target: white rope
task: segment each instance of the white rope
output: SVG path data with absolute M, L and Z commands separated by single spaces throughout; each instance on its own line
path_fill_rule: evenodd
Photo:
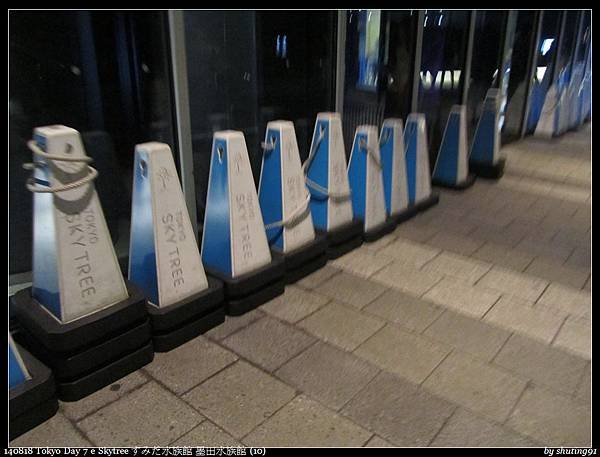
M 369 155 L 372 157 L 377 167 L 381 170 L 382 166 L 380 159 L 375 153 L 373 148 L 368 147 L 367 142 L 363 139 L 361 139 L 359 145 L 359 149 L 363 150 Z
M 296 225 L 296 223 L 305 218 L 308 214 L 308 209 L 310 202 L 311 198 L 310 193 L 307 193 L 305 201 L 295 210 L 285 219 L 265 225 L 265 229 L 268 230 L 275 228 L 284 227 L 288 227 Z
M 350 192 L 334 192 L 310 179 L 307 175 L 308 173 L 308 169 L 310 166 L 320 145 L 324 138 L 325 134 L 325 129 L 321 128 L 319 137 L 318 137 L 314 148 L 311 149 L 309 156 L 302 166 L 303 173 L 304 173 L 306 185 L 310 188 L 322 194 L 328 198 L 335 200 L 342 200 L 347 199 L 351 196 Z
M 40 186 L 35 183 L 35 177 L 30 177 L 26 182 L 26 186 L 29 191 L 37 193 L 54 193 L 66 191 L 85 185 L 94 180 L 98 175 L 97 170 L 87 164 L 88 174 L 82 178 L 71 183 L 49 187 L 47 186 Z M 92 161 L 92 158 L 86 156 L 78 157 L 54 154 L 49 154 L 39 148 L 34 140 L 30 140 L 27 145 L 32 152 L 37 156 L 43 157 L 48 160 L 54 161 L 79 162 L 88 163 Z M 42 165 L 38 162 L 23 164 L 23 168 L 27 170 L 32 170 L 37 166 Z

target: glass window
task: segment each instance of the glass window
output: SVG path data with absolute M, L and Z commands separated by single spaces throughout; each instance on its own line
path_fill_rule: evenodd
M 9 79 L 9 273 L 27 272 L 31 270 L 32 226 L 32 195 L 25 187 L 25 181 L 31 172 L 22 169 L 22 163 L 31 162 L 31 154 L 26 145 L 35 127 L 61 123 L 80 131 L 88 155 L 94 159 L 93 165 L 100 173 L 95 183 L 113 241 L 122 264 L 126 266 L 128 251 L 133 157 L 135 144 L 152 140 L 166 142 L 175 150 L 169 66 L 168 37 L 165 14 L 161 12 L 128 13 L 124 12 L 49 11 L 39 12 L 11 11 L 9 17 Z
M 268 121 L 280 119 L 294 121 L 301 157 L 306 158 L 317 112 L 334 110 L 335 44 L 337 13 L 332 11 L 315 12 L 251 11 L 185 11 L 184 16 L 192 139 L 198 222 L 203 224 L 212 139 L 214 131 L 229 129 L 240 130 L 244 132 L 256 184 L 259 180 L 262 157 L 261 143 Z
M 557 42 L 561 19 L 561 11 L 543 11 L 540 37 L 537 44 L 536 53 L 534 58 L 535 66 L 530 96 L 530 106 L 527 124 L 527 129 L 526 133 L 533 133 L 537 125 L 541 112 L 546 94 L 551 84 L 555 61 Z
M 347 154 L 349 154 L 355 130 L 358 125 L 365 124 L 381 125 L 385 117 L 399 117 L 405 120 L 410 112 L 412 97 L 415 40 L 418 15 L 417 10 L 399 11 L 360 10 L 347 12 L 345 60 L 345 80 L 343 110 L 343 128 Z
M 423 25 L 423 40 L 420 77 L 418 111 L 425 114 L 427 125 L 427 132 L 429 143 L 430 165 L 433 169 L 447 120 L 452 106 L 461 103 L 466 50 L 470 17 L 470 13 L 466 11 L 432 10 L 426 10 Z
M 499 81 L 499 67 L 502 57 L 504 33 L 507 16 L 507 11 L 476 11 L 475 25 L 469 87 L 467 101 L 467 129 L 469 140 L 473 137 L 480 116 L 487 91 L 493 87 L 498 87 Z
M 532 52 L 532 45 L 535 38 L 536 13 L 531 11 L 518 11 L 512 54 L 512 61 L 507 96 L 507 105 L 505 119 L 502 132 L 502 142 L 506 143 L 520 138 L 521 131 L 527 94 L 527 85 L 530 69 L 530 63 Z

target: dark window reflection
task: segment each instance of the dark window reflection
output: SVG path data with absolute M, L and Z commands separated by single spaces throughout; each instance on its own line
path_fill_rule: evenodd
M 405 120 L 410 112 L 413 84 L 415 39 L 418 17 L 418 12 L 414 10 L 401 11 L 355 10 L 347 12 L 345 60 L 345 80 L 343 110 L 343 128 L 347 154 L 349 154 L 356 126 L 363 124 L 372 124 L 380 126 L 385 117 L 399 117 Z
M 301 157 L 306 158 L 317 112 L 334 110 L 336 12 L 187 11 L 184 15 L 190 107 L 198 220 L 203 223 L 212 139 L 214 131 L 229 129 L 244 131 L 255 181 L 259 180 L 262 155 L 261 145 L 267 122 L 282 119 L 294 121 Z
M 544 11 L 542 15 L 542 20 L 540 38 L 537 44 L 536 51 L 534 73 L 530 95 L 530 106 L 527 123 L 527 133 L 533 133 L 540 117 L 546 93 L 550 87 L 554 70 L 557 42 L 561 18 L 561 11 Z
M 419 92 L 419 106 L 418 111 L 426 115 L 429 145 L 430 165 L 433 168 L 445 126 L 452 106 L 461 103 L 461 99 L 463 84 L 463 77 L 470 13 L 466 11 L 427 10 L 424 19 L 422 61 L 421 66 Z
M 168 41 L 165 12 L 130 13 L 120 12 L 14 12 L 10 13 L 9 60 L 9 262 L 10 274 L 31 270 L 32 216 L 32 196 L 25 188 L 25 181 L 29 173 L 21 168 L 23 163 L 31 161 L 31 154 L 26 145 L 35 127 L 52 124 L 64 124 L 80 131 L 88 154 L 93 158 L 100 175 L 95 182 L 113 241 L 122 262 L 126 263 L 129 238 L 130 204 L 133 152 L 136 144 L 150 140 L 163 141 L 175 147 L 171 110 Z
M 530 63 L 532 52 L 532 42 L 535 37 L 536 13 L 529 11 L 518 11 L 517 18 L 514 41 L 512 52 L 512 61 L 507 96 L 507 105 L 505 119 L 502 134 L 502 142 L 506 143 L 520 138 L 526 100 L 527 94 L 527 86 L 530 69 Z
M 477 11 L 476 15 L 469 87 L 467 105 L 467 129 L 469 140 L 473 137 L 482 109 L 486 93 L 491 87 L 498 87 L 500 62 L 502 58 L 504 32 L 508 13 L 504 11 Z

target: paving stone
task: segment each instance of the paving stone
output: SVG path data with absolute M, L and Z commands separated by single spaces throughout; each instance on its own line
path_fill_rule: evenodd
M 580 268 L 589 269 L 591 268 L 591 237 L 589 242 L 585 248 L 576 247 L 570 257 L 566 261 L 564 265 L 567 266 L 572 266 Z
M 370 438 L 371 433 L 338 414 L 326 408 L 315 401 L 301 395 L 289 403 L 242 440 L 249 446 L 280 447 L 315 446 L 324 447 L 361 446 Z
M 191 430 L 173 443 L 172 446 L 177 447 L 238 447 L 243 446 L 239 441 L 223 430 L 206 419 L 205 421 Z
M 170 392 L 151 381 L 117 401 L 110 404 L 84 419 L 77 424 L 93 442 L 97 446 L 131 447 L 136 446 L 165 446 L 193 428 L 203 420 L 203 416 Z
M 584 318 L 577 318 L 570 316 L 564 323 L 554 341 L 553 345 L 566 349 L 588 360 L 591 360 L 591 320 Z
M 555 283 L 551 283 L 534 306 L 537 308 L 541 308 L 559 309 L 576 317 L 591 317 L 591 295 L 589 292 L 581 291 Z
M 294 323 L 304 318 L 318 309 L 330 300 L 323 296 L 292 285 L 285 287 L 285 293 L 262 305 L 260 309 L 274 316 L 291 323 Z
M 325 343 L 319 342 L 288 362 L 277 371 L 276 375 L 281 379 L 300 390 L 334 410 L 338 410 L 372 379 L 380 371 L 375 367 L 353 355 Z
M 499 291 L 506 295 L 513 295 L 522 299 L 533 303 L 540 297 L 548 285 L 548 281 L 528 275 L 512 271 L 499 267 L 495 266 L 478 281 L 477 286 Z
M 462 408 L 458 408 L 432 442 L 430 446 L 439 447 L 537 447 L 539 444 L 527 437 L 521 435 L 505 427 L 478 416 L 471 412 Z
M 395 447 L 393 444 L 376 435 L 375 434 L 364 447 Z
M 536 238 L 532 238 L 526 237 L 515 246 L 515 249 L 524 252 L 535 255 L 537 257 L 541 257 L 547 259 L 554 259 L 555 261 L 562 262 L 566 261 L 573 251 L 573 247 L 559 246 L 542 241 Z
M 473 317 L 480 318 L 497 302 L 500 297 L 498 292 L 491 290 L 487 290 L 481 287 L 474 287 L 457 279 L 449 278 L 444 278 L 423 296 L 424 299 L 429 300 L 435 303 Z
M 399 263 L 395 262 L 373 275 L 371 279 L 392 288 L 399 289 L 407 292 L 416 296 L 420 296 L 429 290 L 444 277 L 440 274 L 424 272 L 419 270 L 414 267 L 409 267 Z
M 587 404 L 591 404 L 591 366 L 588 364 L 584 370 L 584 372 L 578 388 L 574 396 L 579 400 Z
M 223 340 L 223 344 L 238 354 L 259 365 L 269 371 L 275 370 L 288 360 L 301 352 L 315 342 L 314 338 L 290 326 L 270 317 L 264 317 Z
M 84 438 L 78 430 L 59 412 L 47 421 L 18 437 L 10 442 L 10 447 L 90 447 L 93 445 Z
M 525 273 L 545 279 L 549 281 L 553 281 L 578 289 L 582 288 L 585 283 L 590 272 L 586 269 L 576 268 L 562 265 L 560 262 L 548 260 L 541 258 L 537 258 L 526 268 Z
M 410 330 L 420 333 L 443 312 L 443 309 L 431 303 L 400 291 L 396 290 L 389 290 L 373 302 L 365 307 L 363 311 L 373 314 L 390 322 L 398 324 Z
M 383 253 L 373 251 L 366 249 L 359 248 L 339 258 L 332 261 L 332 265 L 351 273 L 356 276 L 360 276 L 365 278 L 369 277 L 394 261 L 394 257 L 389 256 Z
M 384 325 L 384 321 L 378 318 L 361 313 L 347 306 L 332 302 L 297 324 L 297 325 L 319 338 L 349 351 L 353 350 L 364 341 Z
M 298 281 L 296 284 L 302 287 L 310 289 L 314 289 L 327 280 L 341 271 L 341 270 L 329 264 L 327 264 L 314 272 Z
M 242 328 L 259 319 L 264 316 L 264 313 L 258 309 L 255 309 L 240 316 L 226 316 L 225 322 L 207 332 L 205 335 L 210 338 L 219 341 L 223 339 Z
M 101 389 L 82 399 L 75 402 L 61 402 L 61 410 L 67 418 L 77 421 L 89 415 L 89 414 L 118 399 L 132 390 L 137 388 L 148 381 L 149 379 L 142 371 L 138 370 L 117 381 L 112 384 Z
M 443 315 L 436 320 L 423 334 L 431 338 L 442 342 L 487 361 L 494 357 L 510 336 L 510 332 L 506 330 L 493 326 L 474 318 L 450 311 L 446 311 Z
M 383 371 L 343 409 L 342 413 L 357 423 L 375 432 L 390 442 L 398 446 L 426 446 L 432 439 L 455 409 L 455 405 L 418 387 L 411 383 Z
M 394 326 L 387 325 L 385 327 L 355 350 L 355 354 L 384 369 L 389 371 L 417 384 L 422 382 L 444 358 L 450 351 L 450 349 L 425 337 L 406 332 Z
M 238 362 L 224 370 L 184 395 L 183 399 L 230 434 L 237 438 L 241 438 L 292 399 L 295 395 L 295 390 L 264 372 L 243 361 Z
M 524 393 L 506 424 L 510 427 L 519 432 L 532 437 L 538 441 L 544 446 L 549 446 L 553 447 L 564 446 L 589 447 L 591 443 L 591 414 L 590 405 L 586 405 L 566 396 L 552 392 L 542 387 L 530 386 Z
M 531 263 L 534 258 L 534 256 L 530 254 L 524 253 L 515 249 L 508 248 L 497 243 L 488 241 L 476 251 L 472 255 L 472 257 L 478 259 L 506 268 L 518 271 L 523 271 Z
M 462 235 L 446 232 L 439 232 L 426 242 L 429 245 L 444 250 L 467 256 L 471 255 L 484 244 L 484 241 L 474 239 L 466 235 Z
M 522 376 L 533 380 L 536 384 L 545 385 L 557 391 L 572 394 L 576 389 L 587 365 L 587 361 L 581 358 L 556 348 L 517 334 L 513 334 L 494 360 L 494 363 L 515 372 Z
M 423 385 L 432 392 L 498 422 L 504 421 L 524 389 L 526 384 L 525 380 L 464 354 L 453 352 L 439 365 L 427 379 Z
M 397 239 L 398 235 L 395 233 L 390 233 L 377 240 L 373 242 L 364 243 L 361 247 L 361 249 L 366 249 L 373 252 L 376 252 L 381 250 L 390 244 Z
M 526 335 L 543 341 L 547 343 L 551 342 L 561 327 L 566 317 L 565 313 L 557 310 L 537 309 L 533 307 L 528 303 L 513 297 L 502 297 L 485 316 L 484 320 L 488 322 Z
M 189 390 L 217 372 L 234 362 L 238 359 L 237 355 L 224 349 L 202 337 L 197 337 L 173 350 L 163 353 L 156 353 L 153 362 L 144 367 L 145 371 L 172 391 L 179 395 Z
M 487 263 L 481 262 L 470 258 L 447 252 L 443 252 L 434 258 L 422 267 L 422 271 L 431 272 L 458 278 L 470 284 L 474 283 L 478 280 L 491 269 L 492 265 Z
M 441 230 L 441 228 L 436 226 L 411 223 L 413 220 L 402 223 L 398 226 L 393 233 L 398 236 L 398 239 L 409 240 L 416 242 L 424 243 L 431 238 Z
M 376 282 L 368 280 L 352 274 L 343 272 L 328 280 L 315 289 L 316 292 L 338 301 L 346 303 L 356 308 L 360 309 L 375 299 L 386 291 L 386 287 Z
M 395 264 L 410 267 L 419 268 L 427 262 L 439 254 L 440 250 L 424 244 L 406 240 L 399 237 L 397 240 L 391 243 L 385 248 L 384 253 L 396 259 Z

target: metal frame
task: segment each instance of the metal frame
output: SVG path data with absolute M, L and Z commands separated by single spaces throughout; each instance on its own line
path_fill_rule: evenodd
M 424 24 L 424 10 L 418 10 L 417 27 L 417 35 L 415 41 L 415 48 L 413 66 L 414 64 L 413 75 L 413 86 L 411 98 L 411 113 L 418 112 L 418 101 L 420 81 L 420 74 L 422 54 Z
M 337 43 L 336 54 L 335 101 L 335 111 L 341 114 L 342 116 L 343 110 L 345 79 L 345 56 L 347 17 L 347 10 L 339 10 L 337 18 Z
M 529 71 L 529 76 L 527 84 L 525 107 L 523 111 L 523 116 L 521 124 L 521 129 L 520 136 L 522 139 L 525 135 L 527 130 L 527 122 L 531 106 L 531 94 L 533 85 L 533 81 L 537 66 L 537 49 L 540 39 L 544 12 L 538 10 L 536 20 L 537 20 L 536 27 L 536 31 L 533 37 L 533 41 L 530 46 Z
M 170 10 L 168 14 L 168 18 L 173 86 L 173 97 L 175 102 L 176 138 L 180 169 L 181 181 L 183 191 L 194 234 L 197 240 L 198 233 L 196 197 L 193 167 L 193 156 L 189 102 L 187 63 L 183 11 L 176 11 Z
M 474 42 L 474 38 L 476 23 L 476 17 L 477 13 L 474 9 L 471 13 L 469 25 L 469 32 L 467 44 L 465 67 L 463 75 L 463 89 L 461 99 L 461 104 L 466 106 L 468 102 L 468 95 L 470 83 L 470 75 L 471 71 L 472 61 Z

